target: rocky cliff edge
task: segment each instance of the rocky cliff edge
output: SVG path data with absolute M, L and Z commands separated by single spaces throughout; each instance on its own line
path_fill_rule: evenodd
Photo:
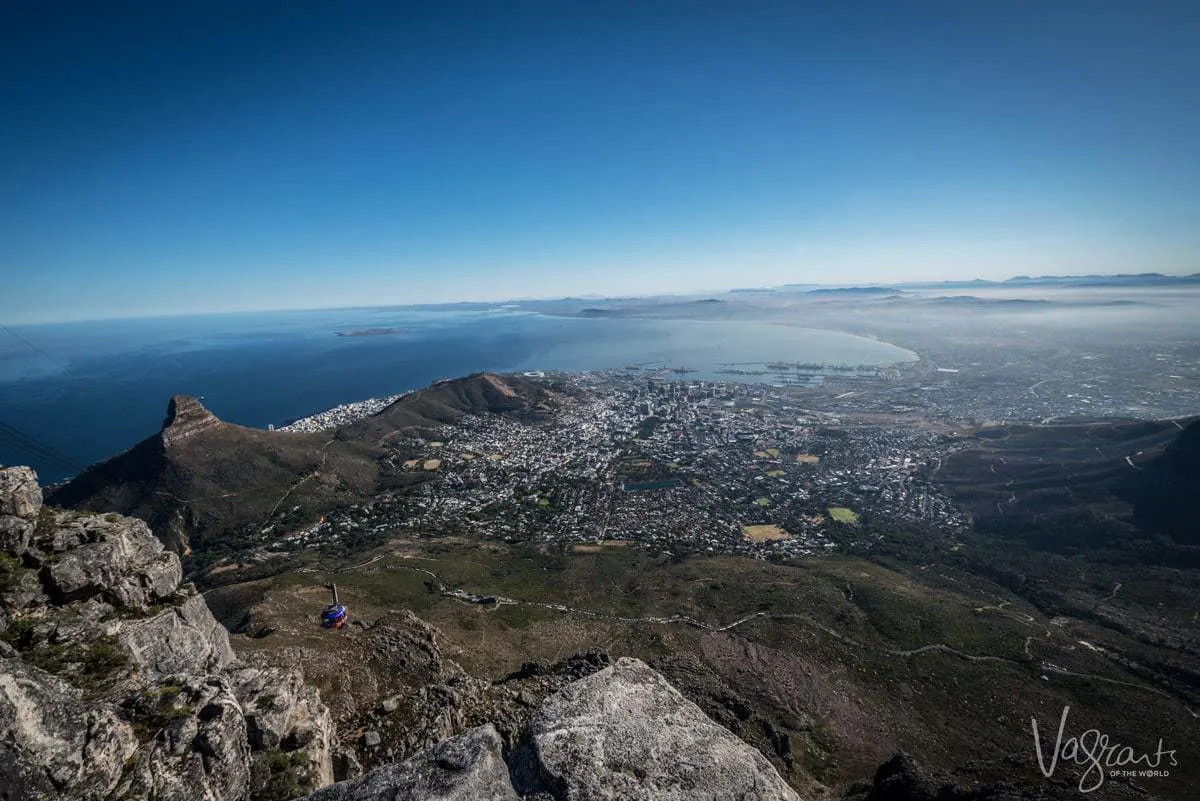
M 182 584 L 178 556 L 165 550 L 142 521 L 117 515 L 78 514 L 45 508 L 35 474 L 27 468 L 0 469 L 0 797 L 6 801 L 131 799 L 235 801 L 291 797 L 332 781 L 333 723 L 316 693 L 293 668 L 236 661 L 227 634 L 191 584 Z

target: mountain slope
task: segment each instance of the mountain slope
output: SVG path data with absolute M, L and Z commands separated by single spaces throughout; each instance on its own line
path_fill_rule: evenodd
M 113 509 L 145 519 L 167 544 L 185 554 L 189 547 L 210 546 L 209 538 L 269 517 L 285 499 L 316 509 L 355 498 L 373 490 L 376 473 L 372 451 L 319 434 L 262 431 L 222 422 L 191 397 L 172 397 L 162 429 L 124 453 L 93 466 L 50 496 L 49 501 L 58 506 L 96 511 Z
M 457 379 L 437 382 L 428 388 L 405 396 L 374 415 L 346 426 L 337 432 L 338 439 L 379 446 L 398 436 L 415 434 L 448 424 L 467 414 L 530 412 L 547 400 L 548 394 L 540 383 L 526 378 L 480 373 Z
M 315 520 L 333 508 L 371 497 L 380 489 L 378 461 L 390 441 L 401 436 L 432 435 L 439 427 L 467 414 L 527 412 L 545 396 L 539 384 L 523 379 L 481 374 L 440 383 L 410 394 L 369 418 L 330 432 L 306 433 L 256 430 L 221 421 L 192 397 L 173 396 L 161 430 L 123 453 L 95 465 L 52 494 L 48 501 L 60 507 L 93 511 L 114 510 L 145 519 L 168 546 L 186 555 L 192 549 L 212 554 L 237 550 L 270 525 L 281 532 Z
M 1130 478 L 1144 471 L 1153 455 L 1163 451 L 1180 432 L 1172 421 L 1105 421 L 1101 422 L 1043 426 L 1019 424 L 983 429 L 977 433 L 975 446 L 948 456 L 938 475 L 939 482 L 970 510 L 977 524 L 1023 539 L 1029 547 L 1054 552 L 1116 544 L 1137 531 L 1130 504 L 1119 492 Z
M 1134 521 L 1147 530 L 1168 536 L 1176 543 L 1182 545 L 1200 545 L 1200 514 L 1197 510 L 1197 499 L 1200 495 L 1200 421 L 1194 421 L 1170 443 L 1160 456 L 1141 466 L 1140 470 L 1128 476 L 1118 489 L 1118 494 L 1133 504 Z
M 1103 633 L 1086 636 L 1086 642 L 1143 678 L 1193 703 L 1200 683 L 1200 624 L 1195 615 L 1195 599 L 1200 593 L 1200 545 L 1196 538 L 1198 474 L 1197 444 L 1200 424 L 1193 422 L 1183 431 L 1172 421 L 1117 422 L 1058 426 L 1012 426 L 984 430 L 990 437 L 979 447 L 957 453 L 945 461 L 937 479 L 973 512 L 974 525 L 946 558 L 1013 591 L 1052 618 L 1090 621 L 1103 627 Z

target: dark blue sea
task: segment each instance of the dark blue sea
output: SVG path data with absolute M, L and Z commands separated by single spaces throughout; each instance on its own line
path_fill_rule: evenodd
M 12 327 L 33 347 L 0 330 L 0 422 L 53 448 L 75 465 L 85 465 L 118 454 L 159 429 L 171 394 L 194 394 L 221 419 L 255 428 L 281 423 L 351 401 L 393 394 L 475 371 L 590 370 L 640 365 L 697 369 L 687 378 L 735 380 L 723 371 L 730 365 L 781 361 L 860 365 L 892 363 L 916 358 L 910 352 L 881 342 L 828 331 L 755 323 L 557 317 L 504 308 L 476 311 L 391 308 L 231 314 Z M 67 479 L 75 471 L 14 446 L 12 436 L 0 436 L 0 464 L 32 464 L 45 483 Z M 338 332 L 396 328 L 396 332 L 378 336 L 338 336 Z

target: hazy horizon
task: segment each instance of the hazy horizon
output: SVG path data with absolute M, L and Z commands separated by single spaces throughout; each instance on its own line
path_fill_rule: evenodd
M 340 310 L 430 308 L 463 305 L 486 305 L 536 303 L 571 300 L 608 301 L 633 299 L 648 300 L 726 295 L 742 291 L 755 292 L 773 292 L 787 286 L 798 286 L 820 288 L 859 288 L 863 287 L 902 288 L 917 285 L 922 287 L 916 291 L 937 291 L 940 284 L 946 284 L 945 292 L 957 292 L 960 285 L 980 281 L 988 282 L 971 288 L 975 291 L 1007 290 L 1024 295 L 1037 288 L 1005 285 L 1004 281 L 1023 277 L 1048 278 L 1114 277 L 1130 273 L 1115 273 L 1103 274 L 1080 272 L 1069 274 L 1022 276 L 1013 275 L 998 279 L 954 278 L 937 281 L 906 280 L 869 282 L 807 282 L 766 286 L 741 285 L 716 288 L 640 293 L 571 293 L 540 296 L 500 296 L 492 298 L 463 298 L 402 303 L 362 303 L 350 304 L 198 309 L 144 313 L 120 313 L 103 316 L 85 316 L 57 319 L 6 319 L 0 323 L 21 328 L 49 325 L 163 318 L 174 318 L 267 313 L 336 311 Z M 1111 287 L 1082 285 L 1068 288 L 1075 291 L 1135 293 L 1141 291 L 1168 291 L 1191 288 L 1156 285 Z M 1186 277 L 1200 273 L 1179 272 L 1175 273 L 1157 273 L 1166 277 Z M 1052 292 L 1062 295 L 1068 287 L 1049 287 Z

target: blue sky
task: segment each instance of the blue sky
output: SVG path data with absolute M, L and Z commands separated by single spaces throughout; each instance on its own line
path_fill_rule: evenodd
M 1195 272 L 1200 235 L 1200 47 L 1200 4 L 1040 0 L 997 3 L 607 2 L 220 2 L 64 3 L 7 0 L 0 8 L 0 321 L 12 323 L 187 312 L 708 290 L 798 282 L 858 282 L 1092 272 Z

